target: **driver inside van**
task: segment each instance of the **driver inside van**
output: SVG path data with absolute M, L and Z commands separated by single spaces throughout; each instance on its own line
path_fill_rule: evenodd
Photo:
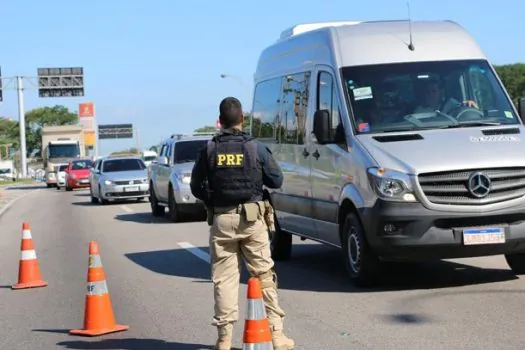
M 423 104 L 415 108 L 414 113 L 425 113 L 439 111 L 448 114 L 453 110 L 461 106 L 467 106 L 467 107 L 479 109 L 479 108 L 475 101 L 469 100 L 465 101 L 462 103 L 451 97 L 444 97 L 438 81 L 434 79 L 430 79 L 432 80 L 422 83 Z

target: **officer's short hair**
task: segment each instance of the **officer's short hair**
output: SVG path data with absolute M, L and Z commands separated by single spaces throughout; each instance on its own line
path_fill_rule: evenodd
M 232 127 L 241 123 L 243 115 L 241 102 L 237 98 L 233 97 L 225 97 L 221 102 L 219 108 L 220 115 L 219 118 L 220 122 L 225 129 Z

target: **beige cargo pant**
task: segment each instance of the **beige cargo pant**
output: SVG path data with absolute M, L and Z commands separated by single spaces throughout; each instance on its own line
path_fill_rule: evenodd
M 235 323 L 238 319 L 238 308 L 241 261 L 243 257 L 248 271 L 251 276 L 259 276 L 261 283 L 266 312 L 273 330 L 282 330 L 285 312 L 279 307 L 276 282 L 277 277 L 273 270 L 274 263 L 271 257 L 270 244 L 266 225 L 262 217 L 256 221 L 248 223 L 240 213 L 240 208 L 229 209 L 225 208 L 216 208 L 213 223 L 210 230 L 210 239 L 211 275 L 214 288 L 214 297 L 215 303 L 213 325 L 219 327 L 231 323 Z

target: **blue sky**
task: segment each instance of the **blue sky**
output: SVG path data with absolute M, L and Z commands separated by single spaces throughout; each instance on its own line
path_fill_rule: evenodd
M 39 99 L 36 90 L 27 90 L 25 94 L 26 110 L 46 105 L 62 104 L 76 111 L 80 102 L 91 101 L 95 103 L 98 124 L 132 123 L 138 128 L 141 147 L 146 148 L 175 132 L 189 132 L 203 125 L 213 125 L 217 117 L 219 100 L 228 95 L 238 96 L 249 111 L 251 102 L 252 77 L 260 51 L 277 39 L 282 30 L 298 23 L 337 20 L 360 20 L 405 19 L 407 15 L 406 0 L 372 0 L 362 1 L 338 0 L 288 0 L 244 1 L 110 0 L 72 1 L 0 0 L 1 35 L 0 64 L 3 77 L 18 75 L 34 76 L 38 67 L 84 67 L 86 94 L 85 98 Z M 459 22 L 475 37 L 491 61 L 496 64 L 525 61 L 524 28 L 525 2 L 518 0 L 483 1 L 465 0 L 411 0 L 412 19 L 449 19 Z M 0 115 L 17 118 L 17 91 L 4 91 L 4 101 L 0 105 Z M 101 140 L 101 154 L 135 145 L 135 140 Z M 222 73 L 233 75 L 239 79 L 220 79 Z

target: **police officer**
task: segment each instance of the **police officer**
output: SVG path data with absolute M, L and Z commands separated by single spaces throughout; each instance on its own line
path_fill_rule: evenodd
M 215 313 L 212 324 L 218 328 L 217 350 L 231 350 L 233 325 L 238 319 L 238 298 L 240 274 L 240 259 L 244 258 L 249 274 L 260 279 L 266 311 L 271 327 L 274 350 L 290 350 L 294 348 L 294 341 L 283 334 L 283 321 L 285 314 L 278 302 L 276 276 L 270 250 L 270 245 L 266 223 L 263 219 L 266 209 L 263 200 L 263 185 L 272 188 L 280 188 L 283 181 L 282 172 L 268 148 L 258 142 L 242 131 L 243 115 L 241 103 L 235 97 L 227 97 L 221 101 L 219 119 L 223 129 L 215 136 L 201 152 L 193 168 L 191 180 L 191 190 L 194 196 L 204 201 L 208 207 L 210 230 L 210 239 L 211 273 L 214 286 Z

